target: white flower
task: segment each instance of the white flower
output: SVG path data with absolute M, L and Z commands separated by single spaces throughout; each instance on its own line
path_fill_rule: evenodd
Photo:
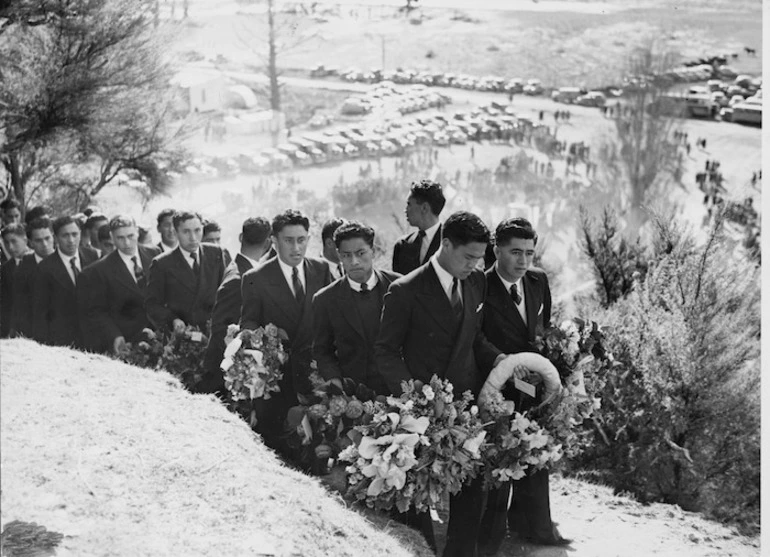
M 434 400 L 435 396 L 435 392 L 434 391 L 430 386 L 431 385 L 424 385 L 422 389 L 422 391 L 427 400 L 430 401 Z
M 221 367 L 222 371 L 227 371 L 234 365 L 234 361 L 230 357 L 226 357 L 221 363 L 220 367 Z
M 476 405 L 472 405 L 470 409 L 470 412 L 471 416 L 476 416 L 478 413 L 478 408 Z
M 466 450 L 475 458 L 480 458 L 480 447 L 484 440 L 486 435 L 486 431 L 481 430 L 477 435 L 473 437 L 466 440 L 463 444 L 462 448 Z
M 242 345 L 242 341 L 238 336 L 234 339 L 228 344 L 224 352 L 224 357 L 232 359 L 234 355 L 238 352 Z
M 262 351 L 249 349 L 244 351 L 244 353 L 252 356 L 256 363 L 259 368 L 263 367 L 263 361 L 264 355 Z
M 529 438 L 530 447 L 534 449 L 545 447 L 548 443 L 550 437 L 541 430 L 534 433 Z

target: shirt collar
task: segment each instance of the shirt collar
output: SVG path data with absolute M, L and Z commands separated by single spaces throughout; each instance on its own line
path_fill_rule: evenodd
M 515 284 L 519 293 L 519 294 L 523 296 L 523 289 L 522 278 L 524 277 L 518 279 L 515 283 L 509 281 L 504 278 L 500 273 L 496 261 L 495 266 L 495 271 L 498 276 L 505 287 L 506 291 L 510 292 L 510 289 L 513 284 Z
M 369 291 L 374 289 L 378 281 L 377 277 L 376 272 L 372 272 L 372 274 L 365 284 L 367 285 Z M 353 280 L 348 276 L 347 279 L 350 286 L 354 291 L 359 292 L 361 291 L 361 284 Z
M 256 268 L 259 264 L 259 261 L 253 259 L 247 256 L 241 252 L 242 253 L 239 253 L 240 256 L 248 261 L 252 268 Z
M 430 261 L 433 266 L 437 276 L 442 286 L 446 292 L 450 292 L 451 290 L 454 277 L 439 264 L 438 260 L 438 256 L 441 251 L 441 249 L 430 258 Z
M 40 264 L 41 262 L 44 258 L 39 256 L 37 253 L 34 253 L 34 257 L 37 264 Z
M 58 247 L 57 251 L 62 261 L 69 270 L 70 268 L 70 263 L 71 259 L 75 258 L 78 268 L 81 268 L 79 253 L 79 249 L 74 256 L 68 256 L 64 254 Z
M 130 264 L 133 268 L 133 264 L 132 258 L 135 257 L 139 266 L 142 267 L 141 257 L 139 257 L 138 249 L 134 256 L 130 256 L 126 255 L 122 252 L 116 248 L 116 250 L 123 261 L 128 265 Z
M 427 246 L 431 244 L 435 235 L 438 231 L 441 225 L 440 221 L 436 223 L 436 224 L 425 230 L 425 240 L 423 240 L 427 242 Z
M 280 257 L 276 256 L 280 267 L 283 273 L 286 277 L 290 285 L 292 282 L 293 269 L 295 268 L 288 265 L 281 260 Z M 304 282 L 304 260 L 296 267 L 298 270 L 298 274 L 300 278 L 300 281 Z
M 200 244 L 195 252 L 193 252 L 186 250 L 179 245 L 180 246 L 178 246 L 182 254 L 185 258 L 190 258 L 191 254 L 194 253 L 198 254 L 200 260 L 200 255 L 201 249 Z

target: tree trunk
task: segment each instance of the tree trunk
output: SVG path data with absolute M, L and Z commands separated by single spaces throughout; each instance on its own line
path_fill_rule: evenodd
M 272 110 L 280 111 L 281 107 L 280 91 L 278 79 L 276 39 L 275 32 L 274 9 L 274 0 L 268 0 L 269 54 L 268 63 L 268 70 L 270 86 L 270 105 Z

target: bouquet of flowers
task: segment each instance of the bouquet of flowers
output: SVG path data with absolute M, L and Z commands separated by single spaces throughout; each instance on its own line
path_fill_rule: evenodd
M 343 378 L 340 382 L 342 386 L 332 381 L 325 381 L 317 371 L 313 361 L 310 379 L 314 389 L 307 397 L 307 403 L 296 406 L 289 410 L 286 426 L 289 446 L 298 453 L 298 457 L 304 467 L 320 475 L 327 473 L 329 459 L 334 458 L 344 449 L 353 442 L 353 427 L 364 423 L 368 416 L 369 422 L 375 411 L 375 392 L 349 378 Z M 377 397 L 384 402 L 385 396 Z
M 126 363 L 137 366 L 152 369 L 156 368 L 164 350 L 164 345 L 159 335 L 154 331 L 148 328 L 144 328 L 141 333 L 141 340 L 134 343 L 127 342 L 124 350 L 117 355 L 117 358 Z
M 372 508 L 387 510 L 395 506 L 403 513 L 412 505 L 417 511 L 424 511 L 430 507 L 443 507 L 445 493 L 456 494 L 466 482 L 478 476 L 482 468 L 481 450 L 486 434 L 476 406 L 469 406 L 473 396 L 468 391 L 455 401 L 452 383 L 434 376 L 427 385 L 416 379 L 402 383 L 403 394 L 398 398 L 388 397 L 385 403 L 376 403 L 369 422 L 355 427 L 354 443 L 341 452 L 338 459 L 352 463 L 346 469 L 348 476 L 348 493 Z
M 179 379 L 186 388 L 191 390 L 201 379 L 204 372 L 203 367 L 204 354 L 208 344 L 208 338 L 198 327 L 189 325 L 182 331 L 173 331 L 168 335 L 162 352 L 158 361 L 158 368 L 167 371 Z
M 515 411 L 512 402 L 505 400 L 499 390 L 487 396 L 482 407 L 482 416 L 488 420 L 490 443 L 485 445 L 483 453 L 485 485 L 489 488 L 496 488 L 509 481 L 521 479 L 530 472 L 550 467 L 562 458 L 563 452 L 562 447 L 552 435 L 527 415 Z
M 612 361 L 612 356 L 604 347 L 604 332 L 597 322 L 576 318 L 562 322 L 559 326 L 553 326 L 546 329 L 538 328 L 535 344 L 540 353 L 551 361 L 558 371 L 564 385 L 578 368 L 596 359 Z

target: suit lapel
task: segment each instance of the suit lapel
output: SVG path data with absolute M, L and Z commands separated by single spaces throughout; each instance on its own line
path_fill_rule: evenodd
M 496 271 L 493 268 L 488 275 L 488 297 L 492 298 L 493 303 L 490 305 L 501 313 L 505 319 L 509 321 L 514 326 L 526 332 L 528 329 L 508 291 L 505 288 Z M 527 308 L 531 305 L 525 297 L 525 303 Z M 525 296 L 527 289 L 525 285 Z
M 178 246 L 169 257 L 169 269 L 171 273 L 175 275 L 180 282 L 192 292 L 197 293 L 197 286 L 195 276 L 190 266 L 185 260 L 180 248 Z
M 425 261 L 427 261 L 438 249 L 440 245 L 441 241 L 441 228 L 440 224 L 438 229 L 434 235 L 426 253 Z M 419 250 L 420 246 L 418 246 L 418 259 L 419 257 Z
M 146 276 L 148 270 L 153 259 L 153 257 L 148 250 L 144 249 L 140 246 L 138 249 L 139 254 L 145 276 Z
M 338 308 L 353 330 L 364 340 L 364 335 L 363 322 L 354 300 L 354 293 L 347 280 L 343 279 L 336 287 Z
M 141 293 L 141 290 L 135 281 L 133 276 L 129 271 L 116 249 L 110 254 L 108 256 L 108 263 L 113 269 L 116 279 L 126 287 Z
M 526 273 L 523 278 L 522 283 L 524 287 L 525 308 L 527 317 L 527 327 L 530 335 L 529 338 L 534 338 L 537 325 L 537 319 L 539 308 L 539 296 L 536 296 L 537 284 L 537 279 L 528 273 Z
M 299 322 L 301 309 L 292 292 L 280 267 L 278 258 L 277 257 L 270 260 L 265 266 L 265 271 L 268 276 L 268 287 L 272 292 L 273 298 L 277 305 L 287 316 L 291 322 Z
M 479 301 L 474 290 L 470 287 L 469 280 L 462 280 L 463 310 L 463 318 L 454 345 L 450 362 L 456 359 L 457 353 L 460 349 L 462 343 L 458 341 L 470 333 L 475 325 L 474 314 L 478 306 Z
M 235 258 L 235 263 L 237 267 L 239 273 L 241 277 L 247 272 L 252 269 L 252 265 L 249 260 L 245 258 L 242 254 L 238 253 Z
M 75 290 L 75 286 L 64 263 L 58 253 L 57 251 L 49 257 L 56 258 L 52 262 L 52 271 L 55 278 L 67 289 Z
M 432 265 L 428 263 L 424 266 L 422 274 L 422 284 L 421 292 L 425 303 L 428 308 L 428 313 L 444 331 L 451 335 L 455 333 L 455 319 L 451 304 Z

